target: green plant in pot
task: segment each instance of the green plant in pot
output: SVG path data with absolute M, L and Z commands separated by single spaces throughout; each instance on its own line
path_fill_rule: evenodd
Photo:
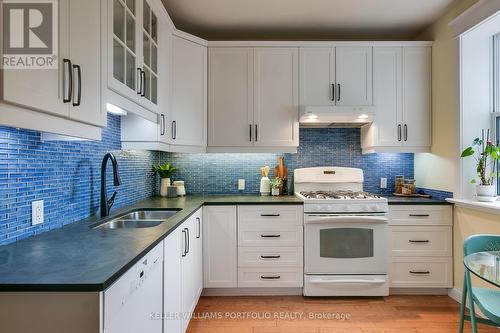
M 165 163 L 163 164 L 153 165 L 153 171 L 160 176 L 161 180 L 160 193 L 161 196 L 167 196 L 167 189 L 171 184 L 171 176 L 178 170 L 169 163 Z
M 500 158 L 500 148 L 490 140 L 490 131 L 488 130 L 485 137 L 485 130 L 482 130 L 482 136 L 473 140 L 472 146 L 466 148 L 461 155 L 462 158 L 473 157 L 476 161 L 476 172 L 479 183 L 476 178 L 471 180 L 471 184 L 476 184 L 477 199 L 480 201 L 495 201 L 497 198 L 496 184 L 499 174 L 497 169 L 498 167 L 498 161 Z
M 271 190 L 273 196 L 278 196 L 280 195 L 280 191 L 282 187 L 283 183 L 283 181 L 281 178 L 277 177 L 274 178 L 270 180 Z

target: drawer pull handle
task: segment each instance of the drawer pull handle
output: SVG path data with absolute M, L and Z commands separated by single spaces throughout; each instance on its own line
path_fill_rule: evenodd
M 279 275 L 275 275 L 271 276 L 267 275 L 263 275 L 262 274 L 261 279 L 279 279 L 282 277 Z
M 428 243 L 431 241 L 427 240 L 409 240 L 410 243 Z
M 278 255 L 261 255 L 261 258 L 264 259 L 278 259 L 282 256 Z
M 414 271 L 410 270 L 409 272 L 410 274 L 421 275 L 429 275 L 430 273 L 430 271 Z
M 430 217 L 430 214 L 409 214 L 410 217 Z
M 272 234 L 270 235 L 261 235 L 262 238 L 278 238 L 282 236 L 278 234 Z
M 278 213 L 274 214 L 262 214 L 259 216 L 264 217 L 278 217 L 281 215 Z

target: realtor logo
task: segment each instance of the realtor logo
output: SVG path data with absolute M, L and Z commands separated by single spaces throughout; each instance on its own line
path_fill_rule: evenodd
M 57 50 L 58 50 L 58 30 L 57 0 L 24 1 L 16 0 L 4 0 L 2 4 L 2 68 L 7 69 L 56 69 L 58 64 Z

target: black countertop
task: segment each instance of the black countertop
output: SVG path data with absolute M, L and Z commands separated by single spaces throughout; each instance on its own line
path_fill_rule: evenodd
M 430 198 L 416 197 L 404 197 L 394 196 L 390 196 L 388 197 L 387 197 L 389 205 L 453 205 L 453 204 L 446 201 L 446 200 Z
M 265 197 L 254 195 L 245 195 L 241 196 L 190 196 L 172 199 L 155 197 L 115 211 L 109 218 L 102 219 L 97 216 L 22 240 L 18 242 L 0 247 L 0 291 L 83 291 L 98 292 L 106 289 L 142 257 L 158 244 L 172 231 L 198 209 L 204 205 L 248 205 L 285 204 L 302 205 L 303 201 L 294 196 L 272 197 Z M 96 223 L 104 222 L 129 211 L 143 208 L 163 209 L 177 208 L 182 210 L 157 227 L 113 230 L 89 228 Z M 446 205 L 451 203 L 440 200 L 421 198 L 388 197 L 389 205 Z
M 0 291 L 103 291 L 160 242 L 172 231 L 198 209 L 204 205 L 284 204 L 302 204 L 301 200 L 293 196 L 275 197 L 247 196 L 189 196 L 175 199 L 151 198 L 118 210 L 112 211 L 113 215 L 105 219 L 96 216 L 4 246 L 0 246 Z M 128 211 L 143 208 L 178 208 L 182 210 L 157 227 L 113 230 L 93 229 L 88 226 L 109 220 Z

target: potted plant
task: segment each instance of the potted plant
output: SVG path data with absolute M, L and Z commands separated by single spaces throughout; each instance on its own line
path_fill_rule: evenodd
M 490 140 L 490 131 L 488 130 L 485 138 L 485 132 L 483 129 L 481 138 L 476 138 L 474 139 L 471 147 L 467 147 L 461 154 L 462 158 L 473 156 L 475 159 L 477 164 L 476 169 L 477 175 L 479 179 L 479 184 L 475 178 L 471 180 L 471 184 L 476 184 L 477 199 L 480 201 L 494 201 L 497 199 L 497 195 L 495 183 L 498 177 L 498 161 L 500 158 L 500 148 Z
M 153 165 L 153 171 L 159 175 L 161 179 L 160 194 L 160 195 L 164 197 L 167 196 L 168 185 L 169 186 L 171 185 L 171 181 L 170 177 L 171 177 L 173 173 L 177 171 L 177 168 L 173 167 L 172 165 L 168 163 L 164 163 L 164 164 Z
M 272 188 L 271 192 L 273 196 L 279 196 L 280 194 L 280 190 L 283 183 L 282 179 L 278 177 L 273 178 L 275 179 L 270 180 L 271 190 Z

